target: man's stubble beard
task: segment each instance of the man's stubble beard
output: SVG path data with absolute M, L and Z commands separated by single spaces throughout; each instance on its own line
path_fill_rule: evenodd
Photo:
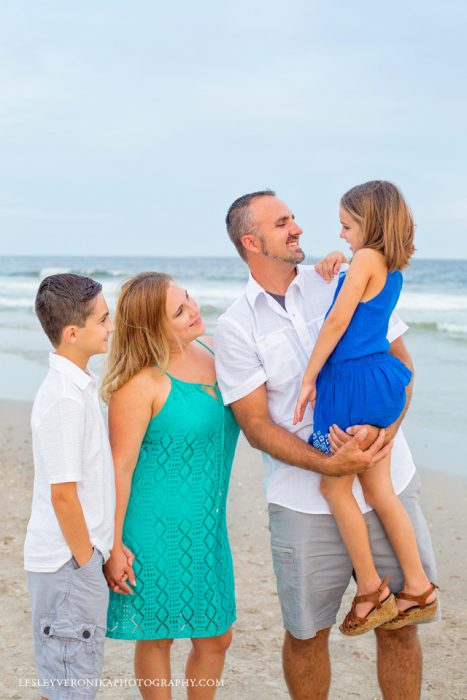
M 294 253 L 290 253 L 289 257 L 275 255 L 271 254 L 268 249 L 265 240 L 261 237 L 259 237 L 261 248 L 261 252 L 265 257 L 269 257 L 273 260 L 275 260 L 295 265 L 300 264 L 305 258 L 305 254 L 300 248 Z

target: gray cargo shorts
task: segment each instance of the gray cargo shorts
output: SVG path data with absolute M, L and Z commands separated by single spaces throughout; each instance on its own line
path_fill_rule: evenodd
M 353 567 L 332 515 L 302 513 L 274 504 L 269 504 L 269 524 L 273 564 L 285 628 L 297 639 L 308 639 L 314 637 L 320 630 L 331 627 L 335 622 L 342 598 L 351 579 Z M 399 497 L 407 511 L 414 528 L 423 565 L 430 582 L 439 583 L 429 529 L 419 503 L 420 479 L 417 472 Z M 365 514 L 375 565 L 381 577 L 391 576 L 390 589 L 394 592 L 400 592 L 403 584 L 403 575 L 391 545 L 376 513 L 371 511 Z
M 80 698 L 94 698 L 99 687 L 99 681 L 102 667 L 109 592 L 102 570 L 103 556 L 95 547 L 92 558 L 80 568 L 72 558 L 55 572 L 26 572 L 32 611 L 32 621 L 34 648 L 41 694 L 50 700 L 72 700 Z

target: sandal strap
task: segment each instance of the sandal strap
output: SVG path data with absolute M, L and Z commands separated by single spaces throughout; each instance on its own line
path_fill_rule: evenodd
M 356 600 L 354 597 L 350 611 L 347 614 L 342 624 L 342 628 L 346 631 L 351 631 L 360 626 L 365 622 L 365 618 L 360 618 L 356 613 Z
M 375 591 L 370 593 L 357 596 L 354 598 L 352 607 L 353 609 L 355 604 L 366 602 L 371 602 L 375 608 L 379 609 L 383 603 L 379 599 L 381 594 L 385 587 L 389 585 L 390 577 L 386 577 L 381 583 L 379 587 Z
M 430 588 L 423 593 L 419 595 L 414 595 L 403 592 L 398 593 L 396 597 L 399 599 L 417 603 L 420 609 L 424 609 L 427 605 L 426 600 L 435 590 L 439 588 L 437 585 L 431 582 Z

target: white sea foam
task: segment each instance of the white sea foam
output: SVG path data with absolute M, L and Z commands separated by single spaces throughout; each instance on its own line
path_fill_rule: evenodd
M 4 297 L 0 297 L 0 310 L 10 310 L 25 309 L 34 308 L 34 299 L 27 297 L 18 298 Z
M 467 335 L 467 324 L 445 323 L 437 324 L 439 330 L 446 332 L 450 334 L 461 335 Z
M 403 291 L 398 305 L 398 309 L 418 310 L 441 311 L 467 311 L 467 295 L 459 294 L 448 294 L 429 292 L 419 292 Z
M 39 274 L 40 280 L 48 276 L 58 274 L 64 274 L 72 272 L 72 269 L 67 267 L 45 267 L 40 270 Z

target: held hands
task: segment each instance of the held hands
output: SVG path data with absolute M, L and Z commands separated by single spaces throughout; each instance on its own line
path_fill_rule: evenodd
M 130 549 L 123 544 L 119 547 L 112 549 L 110 557 L 104 565 L 104 574 L 107 581 L 108 585 L 114 592 L 122 594 L 133 594 L 132 589 L 125 583 L 128 579 L 132 586 L 136 586 L 136 581 L 132 565 L 134 561 L 134 556 Z
M 345 256 L 339 251 L 332 251 L 315 265 L 314 269 L 324 280 L 325 282 L 330 283 L 338 272 L 341 266 L 346 260 Z
M 295 425 L 303 420 L 304 415 L 308 401 L 311 402 L 313 410 L 316 402 L 316 387 L 314 382 L 308 382 L 302 381 L 294 413 L 293 425 Z

